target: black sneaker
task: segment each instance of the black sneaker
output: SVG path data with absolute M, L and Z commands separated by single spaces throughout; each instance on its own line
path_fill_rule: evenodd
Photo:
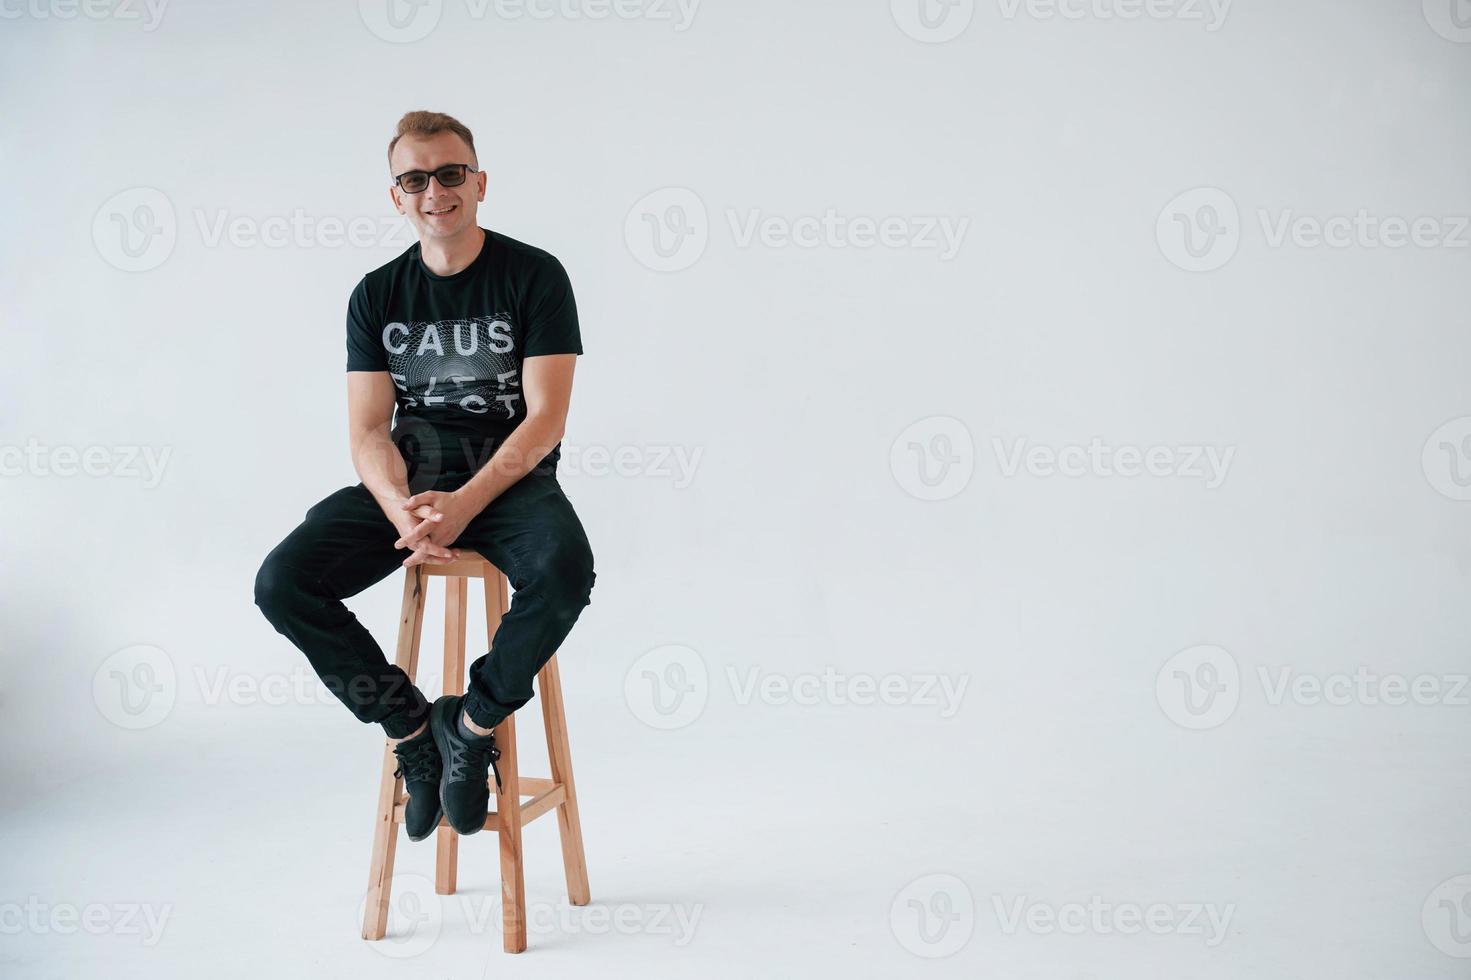
M 493 763 L 501 756 L 492 735 L 467 738 L 459 731 L 459 719 L 463 710 L 464 695 L 446 695 L 436 699 L 431 708 L 429 726 L 443 762 L 443 775 L 439 785 L 440 802 L 449 824 L 461 835 L 473 834 L 483 828 L 489 808 L 488 770 L 494 772 L 498 790 L 501 785 L 500 776 Z
M 439 792 L 439 786 L 443 767 L 440 753 L 435 740 L 427 730 L 421 735 L 398 742 L 393 750 L 399 762 L 394 775 L 403 778 L 408 795 L 404 823 L 408 837 L 413 841 L 419 841 L 431 835 L 439 823 L 443 813 Z

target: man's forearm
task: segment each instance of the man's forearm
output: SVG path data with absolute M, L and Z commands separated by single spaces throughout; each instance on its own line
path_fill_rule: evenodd
M 482 510 L 503 492 L 536 467 L 563 437 L 563 426 L 557 419 L 533 414 L 520 424 L 496 450 L 490 459 L 458 491 L 475 504 L 477 511 Z
M 378 428 L 364 432 L 352 441 L 352 455 L 355 468 L 364 486 L 375 498 L 386 515 L 409 495 L 407 465 L 391 437 L 389 425 L 385 425 Z

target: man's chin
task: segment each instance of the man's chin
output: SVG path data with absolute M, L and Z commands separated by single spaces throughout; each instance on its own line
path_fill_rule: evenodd
M 464 234 L 475 224 L 473 215 L 467 218 L 461 217 L 453 222 L 439 222 L 429 221 L 416 224 L 416 228 L 421 238 L 428 238 L 442 241 L 451 240 Z

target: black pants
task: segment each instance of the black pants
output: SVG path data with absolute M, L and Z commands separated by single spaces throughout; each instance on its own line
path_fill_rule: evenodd
M 342 601 L 399 570 L 409 551 L 392 547 L 400 534 L 362 483 L 340 489 L 311 507 L 300 524 L 267 555 L 255 579 L 255 602 L 274 627 L 304 653 L 321 680 L 363 723 L 381 723 L 388 737 L 401 739 L 427 719 L 427 701 L 401 668 L 389 663 L 380 646 Z M 595 577 L 591 550 L 583 528 L 551 469 L 540 467 L 514 483 L 470 522 L 452 546 L 476 551 L 504 571 L 515 593 L 487 653 L 470 663 L 465 711 L 478 726 L 492 727 L 532 698 L 534 675 L 556 651 L 589 601 Z M 434 477 L 432 486 L 411 485 L 411 490 L 454 490 L 470 478 L 469 472 L 452 472 Z

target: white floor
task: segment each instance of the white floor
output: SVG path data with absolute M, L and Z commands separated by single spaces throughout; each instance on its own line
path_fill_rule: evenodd
M 619 695 L 626 659 L 563 665 L 594 902 L 567 909 L 554 822 L 543 819 L 526 832 L 529 949 L 517 957 L 500 952 L 495 836 L 463 840 L 459 896 L 432 895 L 433 844 L 399 841 L 395 909 L 388 940 L 369 944 L 358 937 L 379 759 L 377 739 L 335 705 L 179 704 L 162 724 L 106 740 L 104 752 L 13 776 L 0 865 L 9 907 L 0 952 L 4 977 L 557 977 L 948 976 L 1022 978 L 1463 977 L 1464 962 L 1435 948 L 1436 910 L 1422 910 L 1433 888 L 1470 865 L 1464 844 L 1465 757 L 1464 710 L 1268 706 L 1247 681 L 1236 716 L 1212 732 L 1188 732 L 1163 717 L 1147 684 L 1054 685 L 1034 666 L 992 664 L 991 681 L 977 672 L 954 718 L 924 706 L 739 704 L 720 658 L 709 655 L 709 705 L 696 722 L 660 732 L 638 720 Z M 525 773 L 545 772 L 538 713 L 521 724 Z M 91 914 L 96 936 L 77 925 Z

